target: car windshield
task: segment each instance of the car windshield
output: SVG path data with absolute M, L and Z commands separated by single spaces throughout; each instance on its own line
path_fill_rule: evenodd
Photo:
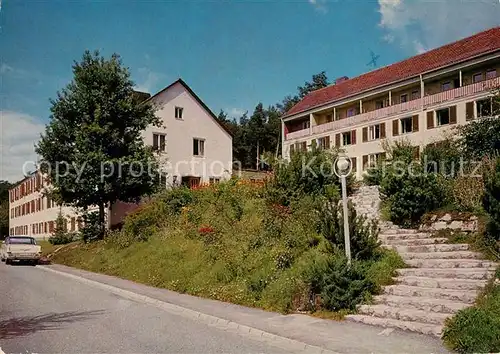
M 35 245 L 36 243 L 34 239 L 30 237 L 17 237 L 13 238 L 9 238 L 9 244 L 31 244 Z

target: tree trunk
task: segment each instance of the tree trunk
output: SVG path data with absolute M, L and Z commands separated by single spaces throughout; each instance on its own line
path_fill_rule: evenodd
M 105 234 L 105 212 L 104 207 L 105 207 L 103 202 L 100 202 L 99 205 L 99 239 L 103 239 Z

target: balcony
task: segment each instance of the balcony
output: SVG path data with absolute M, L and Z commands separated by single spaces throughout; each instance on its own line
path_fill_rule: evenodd
M 471 96 L 477 93 L 488 91 L 500 87 L 500 77 L 495 78 L 442 92 L 399 104 L 394 105 L 342 119 L 304 129 L 287 134 L 286 140 L 291 140 L 305 137 L 311 134 L 318 134 L 330 131 L 335 131 L 347 128 L 351 126 L 370 122 L 389 117 L 398 114 L 415 112 L 442 103 L 464 97 Z

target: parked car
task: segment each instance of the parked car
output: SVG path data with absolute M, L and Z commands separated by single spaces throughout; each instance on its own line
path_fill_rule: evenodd
M 15 262 L 25 261 L 30 263 L 36 265 L 41 256 L 41 246 L 36 244 L 36 240 L 32 237 L 26 236 L 8 236 L 2 243 L 0 250 L 0 259 L 8 264 Z

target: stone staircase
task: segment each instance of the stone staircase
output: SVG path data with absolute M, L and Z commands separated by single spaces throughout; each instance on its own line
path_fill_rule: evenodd
M 401 229 L 387 222 L 378 236 L 384 247 L 396 250 L 410 268 L 401 269 L 397 270 L 397 277 L 393 278 L 396 284 L 384 287 L 383 294 L 374 297 L 374 304 L 368 305 L 361 305 L 358 309 L 358 314 L 346 316 L 349 320 L 374 325 L 403 329 L 431 335 L 440 336 L 442 331 L 445 320 L 456 312 L 473 304 L 479 292 L 494 274 L 496 263 L 482 260 L 481 254 L 470 251 L 468 244 L 446 244 L 447 239 L 434 237 L 429 233 L 411 229 Z M 367 204 L 358 194 L 357 199 L 364 205 L 357 213 L 362 213 Z M 364 197 L 374 192 L 373 191 L 364 193 Z M 369 211 L 373 216 L 374 210 Z

